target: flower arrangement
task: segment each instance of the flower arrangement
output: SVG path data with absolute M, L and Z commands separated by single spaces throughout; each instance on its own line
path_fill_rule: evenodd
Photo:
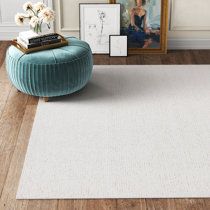
M 15 16 L 15 21 L 17 25 L 23 25 L 27 23 L 28 23 L 33 30 L 37 33 L 42 32 L 42 24 L 45 23 L 48 27 L 49 30 L 51 26 L 50 24 L 54 21 L 55 17 L 55 14 L 53 10 L 45 5 L 44 3 L 40 2 L 33 4 L 30 2 L 26 2 L 23 6 L 23 8 L 26 13 L 17 13 Z

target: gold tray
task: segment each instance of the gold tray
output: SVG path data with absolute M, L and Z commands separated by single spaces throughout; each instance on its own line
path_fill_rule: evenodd
M 14 46 L 23 52 L 23 53 L 28 54 L 34 52 L 50 49 L 57 48 L 64 46 L 67 46 L 69 42 L 62 36 L 59 33 L 59 35 L 61 38 L 61 42 L 52 44 L 46 45 L 41 46 L 32 48 L 29 49 L 25 48 L 17 42 L 17 39 L 12 40 L 11 43 Z

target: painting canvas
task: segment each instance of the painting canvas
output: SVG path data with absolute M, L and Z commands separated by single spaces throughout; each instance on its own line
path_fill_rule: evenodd
M 120 31 L 121 35 L 125 35 L 128 36 L 128 47 L 130 53 L 155 52 L 163 53 L 166 52 L 167 24 L 167 1 L 163 0 L 110 0 L 110 3 L 121 3 L 121 27 Z
M 80 4 L 80 38 L 85 41 L 89 44 L 91 48 L 93 53 L 101 53 L 108 54 L 109 52 L 109 35 L 119 35 L 120 33 L 120 4 Z

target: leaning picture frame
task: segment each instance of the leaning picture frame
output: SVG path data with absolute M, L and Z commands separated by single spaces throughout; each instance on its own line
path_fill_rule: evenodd
M 167 53 L 167 45 L 168 23 L 168 0 L 109 0 L 109 3 L 112 4 L 121 3 L 121 22 L 120 35 L 128 35 L 128 54 L 137 54 L 150 53 L 155 54 L 155 53 L 159 54 L 163 54 Z
M 79 13 L 80 33 L 80 39 L 87 42 L 90 46 L 93 53 L 94 54 L 108 54 L 109 52 L 109 35 L 120 35 L 120 4 L 98 3 L 80 3 L 79 6 L 80 15 Z
M 127 52 L 128 47 L 127 42 L 127 36 L 123 35 L 110 35 L 109 38 L 109 56 L 112 57 L 127 57 L 128 53 Z

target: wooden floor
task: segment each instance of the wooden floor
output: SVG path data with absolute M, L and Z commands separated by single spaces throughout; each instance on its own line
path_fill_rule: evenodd
M 9 42 L 0 42 L 0 127 L 0 210 L 83 210 L 166 210 L 210 210 L 210 199 L 127 199 L 99 200 L 24 200 L 18 201 L 15 199 L 18 183 L 22 168 L 30 134 L 35 114 L 38 101 L 38 98 L 29 96 L 16 91 L 16 90 L 10 83 L 7 78 L 4 62 L 6 50 L 9 45 Z M 110 58 L 106 55 L 94 55 L 94 64 L 210 64 L 210 50 L 206 51 L 185 51 L 171 51 L 166 55 L 142 55 L 130 56 L 126 58 Z

